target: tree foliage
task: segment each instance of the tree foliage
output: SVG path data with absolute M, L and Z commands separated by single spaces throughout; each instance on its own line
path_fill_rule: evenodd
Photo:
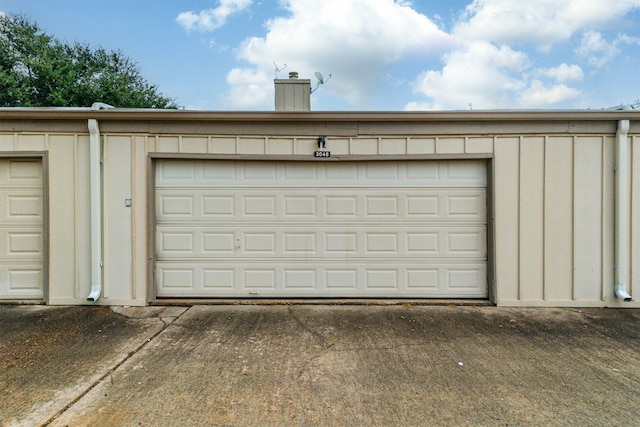
M 88 45 L 77 43 L 72 44 L 64 43 L 43 32 L 37 24 L 22 16 L 10 16 L 0 14 L 0 106 L 7 107 L 61 106 L 74 107 L 89 107 L 95 102 L 102 102 L 121 108 L 177 108 L 175 101 L 162 95 L 157 86 L 149 84 L 141 75 L 137 65 L 119 51 L 108 51 L 101 48 L 93 49 Z

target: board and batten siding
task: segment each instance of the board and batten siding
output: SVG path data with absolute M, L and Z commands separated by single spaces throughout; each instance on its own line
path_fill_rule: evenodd
M 45 291 L 44 300 L 51 304 L 71 303 L 76 305 L 80 300 L 80 284 L 90 280 L 88 239 L 85 245 L 83 234 L 89 234 L 88 186 L 84 184 L 89 180 L 87 161 L 81 161 L 86 155 L 88 159 L 88 135 L 28 132 L 0 133 L 0 158 L 5 151 L 10 157 L 24 153 L 46 154 L 49 166 L 46 171 L 47 176 L 44 181 L 48 187 L 47 203 L 43 208 L 48 217 L 48 235 L 43 238 L 49 244 L 48 283 L 42 283 Z M 44 274 L 43 280 L 48 276 Z
M 494 206 L 496 258 L 496 301 L 499 305 L 534 306 L 598 306 L 608 301 L 610 305 L 624 305 L 614 297 L 614 183 L 615 137 L 603 135 L 497 137 L 495 144 L 494 179 Z M 631 265 L 632 275 L 627 279 L 628 288 L 637 296 L 640 291 L 640 229 L 632 225 Z M 632 176 L 631 194 L 632 224 L 640 224 L 640 174 L 636 172 Z M 630 137 L 632 152 L 630 163 L 631 171 L 640 171 L 640 137 Z
M 48 162 L 48 203 L 45 207 L 49 223 L 47 241 L 49 245 L 48 282 L 43 284 L 45 291 L 44 300 L 50 305 L 85 304 L 91 285 L 90 248 L 89 133 L 22 132 L 0 133 L 0 157 L 18 156 L 22 153 L 46 153 Z M 133 280 L 135 258 L 131 255 L 137 250 L 140 257 L 145 257 L 145 223 L 134 234 L 131 209 L 124 206 L 124 199 L 132 197 L 132 161 L 134 148 L 132 135 L 104 137 L 104 185 L 103 192 L 104 204 L 103 255 L 104 259 L 102 304 L 121 305 L 146 305 L 146 276 L 138 277 L 138 281 Z M 146 152 L 141 142 L 139 152 L 142 168 L 146 167 Z M 140 247 L 132 245 L 135 236 L 143 240 Z M 144 217 L 146 209 L 139 205 L 140 216 Z M 146 198 L 142 197 L 140 201 L 144 203 Z
M 629 136 L 630 150 L 631 253 L 628 289 L 635 299 L 632 303 L 618 302 L 614 296 L 614 180 L 615 133 L 594 131 L 592 126 L 571 128 L 571 133 L 545 133 L 545 123 L 533 120 L 526 122 L 526 131 L 503 133 L 500 121 L 486 123 L 464 135 L 433 135 L 426 131 L 421 134 L 402 135 L 400 123 L 396 123 L 397 131 L 372 135 L 372 129 L 384 129 L 384 124 L 368 123 L 369 134 L 352 137 L 326 135 L 332 156 L 367 156 L 368 160 L 407 156 L 427 156 L 453 158 L 486 157 L 489 163 L 490 229 L 491 299 L 500 306 L 611 306 L 640 307 L 640 225 L 640 168 L 640 136 L 633 126 Z M 149 169 L 155 158 L 266 158 L 270 156 L 299 158 L 311 156 L 316 147 L 316 139 L 310 136 L 271 136 L 244 134 L 239 124 L 236 134 L 187 134 L 131 131 L 103 132 L 105 221 L 104 228 L 104 292 L 100 304 L 146 305 L 153 297 L 148 258 L 150 221 L 149 210 L 153 202 L 153 176 Z M 34 131 L 0 129 L 0 157 L 24 153 L 47 153 L 49 271 L 46 301 L 51 304 L 84 304 L 90 288 L 89 132 L 64 132 L 53 126 L 50 132 L 44 119 Z M 133 200 L 131 207 L 125 206 L 125 198 Z M 456 129 L 456 123 L 449 123 L 449 129 Z M 117 124 L 125 130 L 127 122 Z

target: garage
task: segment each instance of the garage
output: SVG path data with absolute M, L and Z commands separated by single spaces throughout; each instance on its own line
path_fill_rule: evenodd
M 41 159 L 15 158 L 0 159 L 0 299 L 43 299 L 44 260 L 43 251 L 43 172 Z
M 326 161 L 269 161 L 156 159 L 155 164 L 155 293 L 158 298 L 455 298 L 487 298 L 487 267 L 486 160 Z

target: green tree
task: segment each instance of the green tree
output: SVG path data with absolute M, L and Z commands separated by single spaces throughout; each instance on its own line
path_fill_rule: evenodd
M 90 106 L 95 102 L 102 102 L 121 108 L 177 108 L 175 100 L 164 96 L 160 93 L 157 86 L 149 84 L 141 75 L 138 66 L 119 51 L 108 51 L 101 48 L 93 49 L 85 44 L 76 43 L 72 44 L 64 43 L 49 35 L 45 34 L 37 24 L 22 16 L 10 16 L 0 14 L 0 106 L 7 107 L 61 106 L 80 107 Z

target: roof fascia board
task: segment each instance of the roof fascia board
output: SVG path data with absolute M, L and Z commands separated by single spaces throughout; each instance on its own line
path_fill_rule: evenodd
M 95 119 L 103 121 L 173 121 L 180 122 L 203 121 L 268 122 L 325 122 L 329 121 L 366 122 L 471 122 L 542 121 L 552 122 L 563 121 L 594 121 L 623 120 L 640 121 L 640 110 L 551 110 L 519 111 L 515 110 L 503 111 L 432 111 L 410 112 L 353 111 L 333 112 L 230 112 L 171 110 L 123 109 L 102 110 L 28 108 L 0 108 L 0 120 L 80 120 Z

